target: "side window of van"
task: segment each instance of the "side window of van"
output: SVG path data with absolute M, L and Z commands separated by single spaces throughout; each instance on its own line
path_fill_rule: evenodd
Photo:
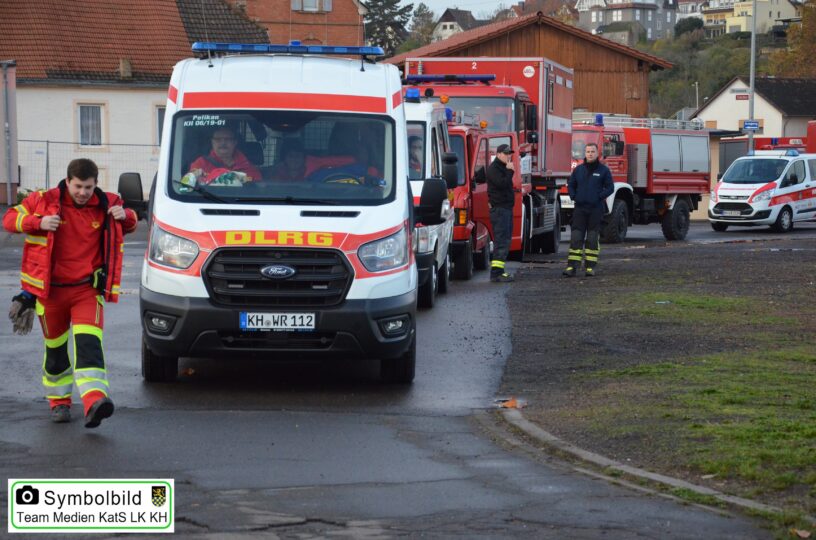
M 785 176 L 785 185 L 790 186 L 798 184 L 803 182 L 805 178 L 806 174 L 805 169 L 805 163 L 802 159 L 798 161 L 795 161 L 789 169 Z
M 474 178 L 478 184 L 486 182 L 486 175 L 487 167 L 489 164 L 488 143 L 488 139 L 482 139 L 479 146 L 474 162 Z
M 441 173 L 441 167 L 439 146 L 440 142 L 439 141 L 436 127 L 433 127 L 431 131 L 431 142 L 430 140 L 432 154 L 431 171 L 431 177 L 439 177 Z
M 816 180 L 816 159 L 810 159 L 812 160 L 808 160 L 808 164 L 811 181 L 812 181 Z

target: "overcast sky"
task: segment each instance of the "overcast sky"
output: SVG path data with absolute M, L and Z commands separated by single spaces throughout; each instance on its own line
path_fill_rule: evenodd
M 478 19 L 480 15 L 488 15 L 493 13 L 501 3 L 506 7 L 515 4 L 518 0 L 514 1 L 504 0 L 505 1 L 489 0 L 421 0 L 424 3 L 434 12 L 437 18 L 448 8 L 457 8 L 471 11 Z M 421 2 L 419 0 L 412 2 L 402 0 L 401 5 L 405 5 L 412 3 L 415 7 Z

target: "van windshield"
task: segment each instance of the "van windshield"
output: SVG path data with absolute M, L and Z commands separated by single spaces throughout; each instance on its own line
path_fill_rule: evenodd
M 761 184 L 773 181 L 780 177 L 788 163 L 788 160 L 778 159 L 739 159 L 734 161 L 723 176 L 722 181 L 727 183 L 744 184 Z
M 454 116 L 457 122 L 466 123 L 477 123 L 481 121 L 487 121 L 486 131 L 490 133 L 515 131 L 515 123 L 514 102 L 512 98 L 469 97 L 465 96 L 449 96 L 449 101 L 445 106 L 453 111 Z M 439 90 L 438 94 L 443 94 L 444 90 Z M 432 99 L 439 100 L 438 96 Z
M 395 176 L 394 125 L 391 119 L 379 116 L 299 111 L 254 111 L 238 112 L 182 111 L 174 117 L 171 147 L 169 195 L 177 200 L 195 202 L 204 200 L 233 203 L 375 205 L 393 200 L 395 192 L 394 180 Z

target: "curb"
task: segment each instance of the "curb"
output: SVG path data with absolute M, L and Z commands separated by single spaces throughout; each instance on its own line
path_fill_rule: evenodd
M 783 509 L 735 496 L 729 495 L 707 487 L 701 486 L 679 479 L 623 464 L 596 453 L 582 449 L 557 437 L 526 419 L 520 410 L 505 410 L 500 412 L 504 420 L 537 441 L 577 459 L 605 469 L 610 469 L 634 477 L 663 485 L 668 487 L 688 490 L 698 494 L 713 497 L 724 503 L 752 511 L 781 514 L 786 513 Z M 804 519 L 816 524 L 816 517 L 805 515 Z

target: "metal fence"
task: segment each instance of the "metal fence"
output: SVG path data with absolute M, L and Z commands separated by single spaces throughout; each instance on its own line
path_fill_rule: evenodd
M 20 140 L 18 142 L 19 179 L 21 188 L 30 190 L 55 187 L 65 176 L 68 163 L 75 158 L 87 158 L 93 160 L 100 169 L 99 186 L 104 190 L 113 191 L 117 189 L 119 176 L 126 172 L 136 172 L 141 175 L 143 188 L 147 192 L 158 166 L 159 145 L 135 144 L 107 144 L 100 146 L 83 146 L 75 142 L 40 140 Z

